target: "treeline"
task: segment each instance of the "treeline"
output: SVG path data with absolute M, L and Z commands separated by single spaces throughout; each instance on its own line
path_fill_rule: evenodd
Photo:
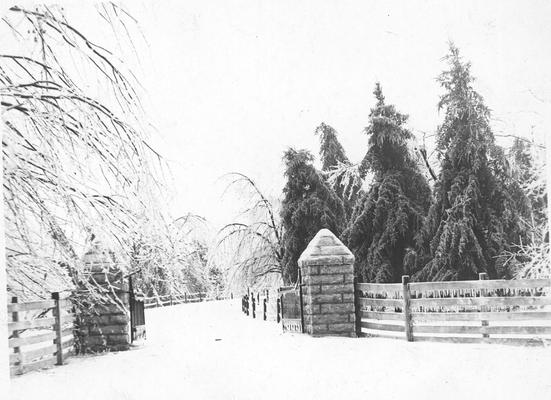
M 356 275 L 365 282 L 398 282 L 403 274 L 408 274 L 418 281 L 477 279 L 478 273 L 485 272 L 492 278 L 513 278 L 532 257 L 526 246 L 540 246 L 548 242 L 544 232 L 547 202 L 542 176 L 537 170 L 529 143 L 518 137 L 508 151 L 497 145 L 490 124 L 491 113 L 482 96 L 475 90 L 469 64 L 462 59 L 457 48 L 452 43 L 446 59 L 449 68 L 437 78 L 444 91 L 438 102 L 438 109 L 444 114 L 443 121 L 436 131 L 436 149 L 438 168 L 431 168 L 426 151 L 414 152 L 411 143 L 413 135 L 406 125 L 408 118 L 385 99 L 381 85 L 377 83 L 374 90 L 375 104 L 370 112 L 364 133 L 370 138 L 365 156 L 357 165 L 350 162 L 333 128 L 323 122 L 315 131 L 320 140 L 321 171 L 315 167 L 313 154 L 304 150 L 288 149 L 283 156 L 286 182 L 280 211 L 283 252 L 280 262 L 284 282 L 296 282 L 298 258 L 308 243 L 321 228 L 328 228 L 348 246 L 356 257 Z

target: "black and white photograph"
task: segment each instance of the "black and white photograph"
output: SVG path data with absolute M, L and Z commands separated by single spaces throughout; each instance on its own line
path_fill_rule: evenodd
M 0 238 L 0 398 L 11 400 L 224 400 L 551 399 L 551 263 L 549 251 L 550 222 L 547 189 L 551 179 L 551 0 L 470 0 L 180 0 L 2 0 L 0 8 L 0 102 L 3 199 Z

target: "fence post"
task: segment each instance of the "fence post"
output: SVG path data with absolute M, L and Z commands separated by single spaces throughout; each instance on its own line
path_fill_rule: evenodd
M 278 324 L 281 320 L 281 302 L 280 298 L 277 298 L 277 303 L 276 301 L 277 307 L 277 316 L 276 318 Z
M 403 307 L 404 319 L 406 338 L 409 342 L 413 341 L 412 327 L 411 316 L 410 302 L 409 279 L 410 279 L 409 275 L 402 275 L 403 295 Z
M 267 301 L 266 297 L 263 301 L 263 320 L 266 321 L 267 319 Z
M 136 302 L 133 281 L 133 276 L 129 274 L 128 279 L 128 296 L 129 300 L 130 322 L 130 340 L 132 344 L 136 338 L 136 314 L 137 316 L 136 309 Z
M 252 318 L 254 319 L 256 317 L 255 314 L 255 298 L 253 294 L 252 299 Z
M 483 272 L 479 274 L 479 280 L 488 280 L 488 276 L 487 273 Z M 482 320 L 481 322 L 481 326 L 489 326 L 489 321 L 487 320 Z M 482 307 L 481 305 L 481 312 L 486 312 L 488 311 L 488 307 L 483 305 Z M 483 288 L 482 290 L 481 288 L 481 296 L 486 296 L 487 292 L 487 290 Z M 489 334 L 487 333 L 483 333 L 482 336 L 484 338 L 489 338 Z
M 283 322 L 284 304 L 283 300 L 283 296 L 284 295 L 280 294 L 280 299 L 279 297 L 280 305 L 281 319 L 282 325 L 282 329 L 284 333 L 285 330 L 285 324 Z
M 54 310 L 53 311 L 55 319 L 55 323 L 54 327 L 56 335 L 56 345 L 57 349 L 56 353 L 57 361 L 56 365 L 63 365 L 62 340 L 62 336 L 61 313 L 61 307 L 59 295 L 59 292 L 55 292 L 51 295 L 55 302 Z
M 355 312 L 356 334 L 357 338 L 361 336 L 361 321 L 362 311 L 360 301 L 360 297 L 357 288 L 357 277 L 354 277 L 354 294 Z
M 19 354 L 19 363 L 18 372 L 20 372 L 22 368 L 23 364 L 23 358 L 22 360 L 23 355 L 21 351 L 20 347 L 14 347 L 14 352 Z M 19 312 L 15 311 L 16 312 L 12 312 L 12 321 L 15 322 L 19 322 Z M 13 334 L 13 338 L 19 338 L 19 332 L 20 331 L 16 330 L 11 334 Z M 18 303 L 18 298 L 14 296 L 11 300 L 11 303 L 15 304 Z
M 299 267 L 298 273 L 299 293 L 300 310 L 301 328 L 301 333 L 305 333 L 304 318 L 303 295 L 302 284 L 302 275 L 301 270 Z

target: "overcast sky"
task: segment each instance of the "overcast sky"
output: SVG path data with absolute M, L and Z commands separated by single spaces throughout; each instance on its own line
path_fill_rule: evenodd
M 149 46 L 140 49 L 141 66 L 137 72 L 147 94 L 146 111 L 156 130 L 153 142 L 170 164 L 174 175 L 174 215 L 189 212 L 201 214 L 217 225 L 229 219 L 235 211 L 235 202 L 219 203 L 223 185 L 215 180 L 225 173 L 236 170 L 251 176 L 268 192 L 277 197 L 283 185 L 281 156 L 288 146 L 310 149 L 317 157 L 318 139 L 312 132 L 322 120 L 334 127 L 351 160 L 359 161 L 366 152 L 367 138 L 362 132 L 374 101 L 372 93 L 375 81 L 381 81 L 387 101 L 395 104 L 399 110 L 410 115 L 409 126 L 415 131 L 434 132 L 441 118 L 436 107 L 440 90 L 435 78 L 447 66 L 441 59 L 447 53 L 448 41 L 453 40 L 471 64 L 477 87 L 494 113 L 495 133 L 529 136 L 532 130 L 540 142 L 551 127 L 549 108 L 551 95 L 549 43 L 551 38 L 551 1 L 320 1 L 129 1 L 123 4 L 139 22 Z M 104 37 L 87 10 L 78 3 L 65 5 L 69 16 L 91 37 Z

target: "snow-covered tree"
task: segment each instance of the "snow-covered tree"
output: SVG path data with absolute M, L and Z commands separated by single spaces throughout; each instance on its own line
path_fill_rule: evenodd
M 319 135 L 320 143 L 320 159 L 322 167 L 322 171 L 328 171 L 336 166 L 340 163 L 348 164 L 350 163 L 344 149 L 338 140 L 337 133 L 334 128 L 322 122 L 315 130 L 315 134 Z
M 315 130 L 315 134 L 319 135 L 320 143 L 320 158 L 322 166 L 322 170 L 328 182 L 334 189 L 336 193 L 342 201 L 345 209 L 345 215 L 348 222 L 358 197 L 358 193 L 361 187 L 361 180 L 350 179 L 349 174 L 352 168 L 352 165 L 347 156 L 343 147 L 337 137 L 337 133 L 334 128 L 322 122 Z
M 516 137 L 509 151 L 509 156 L 512 167 L 512 178 L 521 186 L 524 196 L 514 200 L 528 208 L 527 210 L 528 218 L 524 222 L 529 228 L 531 240 L 535 241 L 534 232 L 546 222 L 547 216 L 547 197 L 545 179 L 545 173 L 542 166 L 539 162 L 537 155 L 540 150 L 525 140 Z
M 68 21 L 62 7 L 41 5 L 31 9 L 12 6 L 3 20 L 5 30 L 11 31 L 18 42 L 19 54 L 0 54 L 0 90 L 3 128 L 4 196 L 8 275 L 19 289 L 29 279 L 48 279 L 65 274 L 76 285 L 81 268 L 79 259 L 91 230 L 109 238 L 110 246 L 126 247 L 133 232 L 136 212 L 145 207 L 150 186 L 156 184 L 151 161 L 157 157 L 148 144 L 144 129 L 137 80 L 115 54 L 90 38 Z M 128 32 L 130 38 L 135 27 L 133 19 L 117 5 L 109 3 L 98 8 L 97 23 L 109 21 L 108 30 Z M 36 296 L 49 295 L 37 291 Z M 23 259 L 27 267 L 21 268 Z
M 524 211 L 520 220 L 522 228 L 526 230 L 526 239 L 515 244 L 511 249 L 502 253 L 498 261 L 512 277 L 521 278 L 546 278 L 551 276 L 549 253 L 549 231 L 547 215 L 547 179 L 542 159 L 546 155 L 541 146 L 521 138 L 515 138 L 512 146 L 509 151 L 509 157 L 512 168 L 512 177 L 522 190 L 512 192 L 512 196 L 518 207 Z
M 370 111 L 369 124 L 364 130 L 369 137 L 369 147 L 362 163 L 365 169 L 374 173 L 369 190 L 359 198 L 344 236 L 345 242 L 356 257 L 355 266 L 357 274 L 365 282 L 398 282 L 405 272 L 403 264 L 407 248 L 414 245 L 414 238 L 421 226 L 430 200 L 430 189 L 408 149 L 408 142 L 411 138 L 411 134 L 404 126 L 407 116 L 398 112 L 393 105 L 386 104 L 380 84 L 377 82 L 374 93 L 378 104 Z
M 209 236 L 206 227 L 206 221 L 201 217 L 189 214 L 171 221 L 160 213 L 156 213 L 152 216 L 140 218 L 139 228 L 133 237 L 129 260 L 131 272 L 138 272 L 135 276 L 135 286 L 148 296 L 161 296 L 171 294 L 195 293 L 209 290 L 210 286 L 208 274 L 209 268 Z
M 490 112 L 482 97 L 474 88 L 469 63 L 463 61 L 457 48 L 452 43 L 446 59 L 450 68 L 440 75 L 439 81 L 445 91 L 438 104 L 440 110 L 444 110 L 444 120 L 437 130 L 437 149 L 442 154 L 441 167 L 434 191 L 434 198 L 426 222 L 418 239 L 417 251 L 411 254 L 411 265 L 415 264 L 420 268 L 415 277 L 420 280 L 451 280 L 476 279 L 479 272 L 487 272 L 492 279 L 502 274 L 495 263 L 499 255 L 508 250 L 513 243 L 518 243 L 522 235 L 519 222 L 519 213 L 511 196 L 512 184 L 504 151 L 495 144 L 490 124 Z
M 297 260 L 310 241 L 320 229 L 326 228 L 332 231 L 335 235 L 339 236 L 344 228 L 345 215 L 342 201 L 328 184 L 322 175 L 313 165 L 313 155 L 307 151 L 289 148 L 284 154 L 285 171 L 284 175 L 287 181 L 283 191 L 283 198 L 281 210 L 281 217 L 283 229 L 283 238 L 284 254 L 282 265 L 284 282 L 296 282 L 298 271 Z
M 243 204 L 243 209 L 233 222 L 225 225 L 218 233 L 217 244 L 214 251 L 214 257 L 217 262 L 218 267 L 224 271 L 229 287 L 233 290 L 244 290 L 248 287 L 262 287 L 279 285 L 281 281 L 281 268 L 284 251 L 282 239 L 282 231 L 277 200 L 271 200 L 269 196 L 265 194 L 253 179 L 241 173 L 231 173 L 226 176 L 231 179 L 225 190 L 235 190 Z

